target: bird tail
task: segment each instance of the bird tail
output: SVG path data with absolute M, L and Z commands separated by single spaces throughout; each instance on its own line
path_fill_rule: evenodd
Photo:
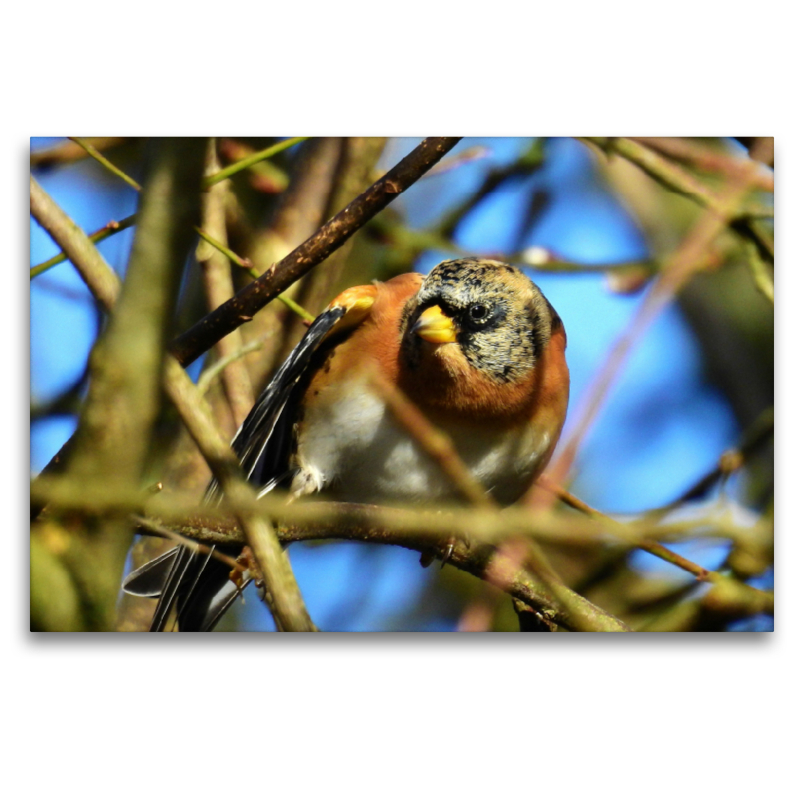
M 237 584 L 230 580 L 230 568 L 223 562 L 213 557 L 215 548 L 211 547 L 206 554 L 181 545 L 172 549 L 129 574 L 123 583 L 123 590 L 132 595 L 160 598 L 149 630 L 154 631 L 164 631 L 170 619 L 170 613 L 175 607 L 177 624 L 180 632 L 212 631 L 224 613 L 242 592 L 251 579 L 246 572 L 244 581 Z

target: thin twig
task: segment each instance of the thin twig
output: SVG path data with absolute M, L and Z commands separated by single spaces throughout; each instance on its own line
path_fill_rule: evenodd
M 210 554 L 215 559 L 226 565 L 233 571 L 243 572 L 244 568 L 235 560 L 217 548 L 209 545 L 203 544 L 181 534 L 174 529 L 167 527 L 153 519 L 138 515 L 133 515 L 133 521 L 148 533 L 159 536 L 191 549 L 202 554 Z
M 687 138 L 673 137 L 628 137 L 633 141 L 652 149 L 667 157 L 689 164 L 699 170 L 706 172 L 730 176 L 741 168 L 741 158 L 733 154 L 711 148 Z M 755 173 L 753 180 L 753 187 L 769 193 L 774 192 L 774 175 L 766 171 Z
M 260 349 L 264 346 L 264 342 L 269 338 L 270 334 L 266 335 L 242 345 L 239 350 L 233 351 L 216 361 L 205 369 L 201 374 L 197 382 L 197 387 L 201 394 L 205 394 L 208 390 L 213 382 L 224 369 L 231 363 L 247 355 Z
M 134 225 L 138 216 L 134 214 L 119 221 L 119 222 L 112 220 L 96 231 L 88 235 L 88 239 L 92 242 L 96 244 Z M 31 268 L 30 273 L 30 279 L 35 278 L 58 264 L 68 260 L 68 256 L 62 251 L 56 255 L 49 259 Z
M 459 154 L 444 159 L 430 170 L 425 177 L 425 179 L 446 173 L 466 164 L 483 159 L 491 155 L 490 148 L 483 146 L 475 146 L 462 150 Z
M 593 508 L 545 476 L 540 476 L 538 484 L 558 497 L 562 502 L 594 519 L 608 524 L 624 540 L 628 537 L 625 525 Z M 694 563 L 657 542 L 646 540 L 641 540 L 635 546 L 661 559 L 694 575 L 700 581 L 713 581 L 715 576 L 720 576 Z
M 294 300 L 285 292 L 281 293 L 275 298 L 282 303 L 305 322 L 308 323 L 315 321 L 315 316 L 309 312 Z
M 289 139 L 285 140 L 234 163 L 223 169 L 213 174 L 206 177 L 203 184 L 206 189 L 254 165 L 279 153 L 295 145 L 304 141 L 310 137 L 294 137 Z
M 211 234 L 196 225 L 194 230 L 199 234 L 201 238 L 221 253 L 228 259 L 238 266 L 249 270 L 253 268 L 253 262 L 248 258 L 239 256 L 233 251 L 221 242 L 214 238 Z
M 124 181 L 138 192 L 141 192 L 141 185 L 123 171 L 117 167 L 104 156 L 92 145 L 83 139 L 76 137 L 67 137 L 81 147 L 94 159 L 109 171 Z
M 773 277 L 768 266 L 762 259 L 758 248 L 753 242 L 747 241 L 745 245 L 746 260 L 754 281 L 756 287 L 773 306 L 774 304 L 774 286 Z
M 655 274 L 661 267 L 661 261 L 655 258 L 618 262 L 611 262 L 596 264 L 584 264 L 566 261 L 544 248 L 540 247 L 530 247 L 520 253 L 510 255 L 509 260 L 536 271 L 547 272 L 584 274 L 595 273 L 612 273 L 639 272 L 649 275 Z
M 273 161 L 267 159 L 259 162 L 249 167 L 247 178 L 250 186 L 258 192 L 270 194 L 281 194 L 288 188 L 290 182 L 289 175 Z M 248 144 L 234 139 L 222 138 L 219 142 L 218 152 L 230 163 L 238 162 L 255 154 L 258 150 Z
M 643 518 L 649 522 L 660 520 L 668 513 L 691 501 L 696 500 L 706 494 L 720 479 L 725 478 L 742 468 L 753 455 L 767 443 L 774 434 L 774 410 L 770 408 L 761 413 L 743 434 L 737 447 L 725 451 L 720 457 L 716 466 L 673 501 L 664 506 L 648 511 Z
M 53 146 L 31 152 L 30 157 L 30 167 L 46 167 L 67 164 L 86 158 L 88 154 L 84 148 L 71 141 L 65 141 Z M 85 140 L 98 150 L 105 149 L 110 149 L 126 141 L 126 137 L 85 137 Z

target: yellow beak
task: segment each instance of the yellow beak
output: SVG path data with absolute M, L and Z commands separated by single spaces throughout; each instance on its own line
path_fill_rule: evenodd
M 426 341 L 434 343 L 451 343 L 456 342 L 456 332 L 452 319 L 444 314 L 440 306 L 432 306 L 423 312 L 411 331 Z

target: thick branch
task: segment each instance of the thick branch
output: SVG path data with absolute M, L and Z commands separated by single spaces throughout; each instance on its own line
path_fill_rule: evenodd
M 185 367 L 230 332 L 252 318 L 254 314 L 337 249 L 371 218 L 390 203 L 393 199 L 408 188 L 444 156 L 460 140 L 455 137 L 433 137 L 425 140 L 409 155 L 323 226 L 316 233 L 279 262 L 268 269 L 260 277 L 241 290 L 230 300 L 197 323 L 173 342 L 171 350 L 181 364 Z
M 534 608 L 550 620 L 571 630 L 603 632 L 624 632 L 629 628 L 622 622 L 563 585 L 558 587 L 558 597 L 555 597 L 551 587 L 531 571 L 521 567 L 517 560 L 504 554 L 502 550 L 491 545 L 471 546 L 456 542 L 447 563 L 482 580 L 489 580 L 504 592 Z M 339 511 L 344 511 L 346 516 L 312 524 L 282 524 L 277 529 L 278 538 L 285 544 L 303 541 L 328 540 L 347 540 L 398 546 L 422 553 L 428 553 L 432 547 L 441 543 L 441 536 L 423 532 L 413 534 L 376 526 L 371 518 L 372 508 L 339 504 Z M 243 540 L 241 532 L 224 524 L 220 526 L 209 525 L 207 521 L 204 525 L 178 528 L 180 534 L 189 538 L 220 543 Z

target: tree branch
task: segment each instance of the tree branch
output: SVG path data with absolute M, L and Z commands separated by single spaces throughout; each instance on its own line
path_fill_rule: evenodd
M 134 225 L 136 221 L 136 215 L 134 214 L 119 221 L 112 220 L 107 223 L 103 227 L 88 235 L 88 239 L 95 244 L 120 232 Z M 31 268 L 30 273 L 30 278 L 32 279 L 40 275 L 54 266 L 68 260 L 68 256 L 62 251 L 49 259 Z
M 704 208 L 726 218 L 726 224 L 743 238 L 755 244 L 763 258 L 774 261 L 774 244 L 769 236 L 757 222 L 747 214 L 751 209 L 744 206 L 745 193 L 758 185 L 758 173 L 754 168 L 754 162 L 743 161 L 738 164 L 738 170 L 731 170 L 729 184 L 741 184 L 746 180 L 745 191 L 738 197 L 735 206 L 731 207 L 727 197 L 717 194 L 693 175 L 652 150 L 629 138 L 619 137 L 604 138 L 598 137 L 580 137 L 605 151 L 614 152 L 637 166 L 665 188 L 687 197 Z
M 121 286 L 119 279 L 89 238 L 50 197 L 32 176 L 30 182 L 30 213 L 36 220 L 50 235 L 73 264 L 94 295 L 107 312 L 115 305 Z
M 225 221 L 225 196 L 227 192 L 227 184 L 219 183 L 210 187 L 202 196 L 202 228 L 197 229 L 203 239 L 213 246 L 199 246 L 196 255 L 201 268 L 201 273 L 208 309 L 212 310 L 227 301 L 235 293 L 229 260 L 233 260 L 240 266 L 244 266 L 243 260 L 234 254 L 227 246 L 227 231 Z M 222 373 L 222 383 L 233 417 L 232 433 L 241 425 L 255 402 L 255 395 L 245 363 L 238 359 L 229 361 Z M 216 346 L 216 355 L 221 359 L 225 359 L 233 353 L 240 351 L 243 343 L 240 331 L 236 330 L 219 341 Z M 206 174 L 214 174 L 219 168 L 216 150 L 216 141 L 211 139 L 206 159 Z
M 416 181 L 456 145 L 459 139 L 455 137 L 433 137 L 425 140 L 410 154 L 324 225 L 309 239 L 239 292 L 230 300 L 202 319 L 174 341 L 171 350 L 181 365 L 186 366 L 230 332 L 252 318 L 254 314 L 306 273 L 330 255 L 370 219 Z
M 447 563 L 482 580 L 489 580 L 507 593 L 539 611 L 549 619 L 571 630 L 624 631 L 628 626 L 561 584 L 556 593 L 546 582 L 495 545 L 508 539 L 513 529 L 513 537 L 539 530 L 548 541 L 554 535 L 570 539 L 582 532 L 596 538 L 600 529 L 590 520 L 538 520 L 522 509 L 509 509 L 503 512 L 451 506 L 440 513 L 429 511 L 327 502 L 301 502 L 286 505 L 286 497 L 278 494 L 254 501 L 252 497 L 224 497 L 219 508 L 200 507 L 160 495 L 149 497 L 139 494 L 99 492 L 90 494 L 58 479 L 34 483 L 31 491 L 40 499 L 48 498 L 54 508 L 77 513 L 119 513 L 123 510 L 170 522 L 180 535 L 204 544 L 242 544 L 251 540 L 231 517 L 271 515 L 278 520 L 277 537 L 284 544 L 300 541 L 341 539 L 399 546 L 422 553 L 440 547 L 455 535 L 469 534 L 472 546 L 457 540 Z
M 206 401 L 174 358 L 168 356 L 165 374 L 165 385 L 168 396 L 175 406 L 192 437 L 220 483 L 225 496 L 240 509 L 253 503 L 256 498 L 255 489 L 245 480 L 235 454 L 214 423 L 212 413 Z M 287 557 L 266 518 L 257 511 L 239 510 L 237 516 L 265 580 L 269 594 L 269 606 L 279 630 L 290 631 L 311 631 L 316 629 L 307 611 Z

